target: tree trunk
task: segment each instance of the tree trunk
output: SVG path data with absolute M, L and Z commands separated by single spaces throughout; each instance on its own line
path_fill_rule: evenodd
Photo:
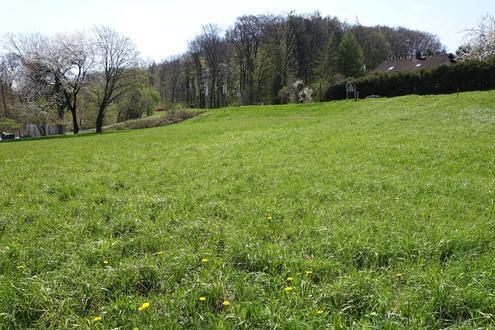
M 46 133 L 46 124 L 36 124 L 36 126 L 40 134 L 40 136 L 44 136 L 48 135 Z
M 77 94 L 76 92 L 73 96 L 71 101 L 71 99 L 67 92 L 64 92 L 65 97 L 65 101 L 63 105 L 59 103 L 58 112 L 60 121 L 64 119 L 64 111 L 66 107 L 70 110 L 72 116 L 73 128 L 73 134 L 78 134 L 79 132 L 79 124 L 77 118 Z
M 76 105 L 76 101 L 74 98 L 74 104 L 68 104 L 69 106 L 70 112 L 72 115 L 72 122 L 73 130 L 74 134 L 79 134 L 79 124 L 77 120 L 77 112 Z
M 101 106 L 100 105 L 96 122 L 96 132 L 97 134 L 102 133 L 103 123 L 104 118 L 104 114 L 105 108 Z
M 78 134 L 79 132 L 79 124 L 77 120 L 77 114 L 76 107 L 73 105 L 69 105 L 72 116 L 73 126 L 73 132 L 74 134 Z
M 2 97 L 2 101 L 4 108 L 4 112 L 5 118 L 8 118 L 9 112 L 8 114 L 8 109 L 6 101 L 5 90 L 6 90 L 4 86 L 3 82 L 0 82 L 1 91 Z
M 58 109 L 58 116 L 59 120 L 63 121 L 64 119 L 64 112 L 66 108 L 66 107 L 65 103 L 64 105 L 59 104 L 57 107 Z

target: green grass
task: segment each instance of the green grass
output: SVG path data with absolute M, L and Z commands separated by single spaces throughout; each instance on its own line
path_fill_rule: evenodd
M 495 92 L 427 97 L 411 96 L 399 98 L 303 105 L 251 107 L 213 110 L 178 125 L 109 134 L 0 144 L 0 328 L 163 328 L 320 328 L 367 327 L 386 328 L 495 327 Z M 143 302 L 152 303 L 146 311 L 137 311 Z M 225 299 L 232 303 L 226 308 L 222 304 Z

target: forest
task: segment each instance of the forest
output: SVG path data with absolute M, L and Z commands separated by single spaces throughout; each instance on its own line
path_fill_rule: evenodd
M 239 17 L 230 29 L 224 32 L 214 25 L 206 25 L 198 36 L 190 42 L 187 53 L 156 64 L 149 65 L 150 85 L 159 91 L 162 102 L 173 104 L 178 103 L 188 107 L 214 108 L 232 105 L 269 104 L 289 103 L 296 94 L 294 82 L 299 82 L 300 89 L 307 88 L 312 95 L 305 94 L 305 98 L 317 100 L 321 98 L 323 90 L 329 85 L 349 77 L 358 77 L 373 69 L 384 60 L 390 57 L 408 56 L 420 52 L 424 54 L 434 54 L 444 52 L 444 47 L 437 36 L 427 32 L 383 26 L 366 27 L 358 23 L 350 24 L 335 17 L 323 17 L 317 13 L 310 15 L 271 16 L 267 15 Z

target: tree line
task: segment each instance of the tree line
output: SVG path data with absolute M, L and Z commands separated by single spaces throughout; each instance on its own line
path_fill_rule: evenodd
M 319 98 L 327 86 L 348 77 L 358 77 L 373 69 L 384 60 L 393 56 L 406 56 L 418 53 L 429 55 L 444 52 L 445 50 L 438 37 L 430 33 L 398 27 L 377 26 L 371 27 L 343 22 L 335 17 L 323 17 L 316 13 L 311 15 L 300 15 L 290 14 L 283 16 L 264 15 L 239 17 L 231 28 L 224 31 L 212 24 L 204 26 L 200 34 L 190 42 L 187 52 L 158 64 L 154 63 L 149 66 L 152 86 L 159 91 L 162 102 L 170 104 L 180 103 L 187 107 L 214 108 L 230 105 L 243 105 L 267 103 L 276 104 L 288 102 L 301 85 L 310 87 L 314 98 Z
M 108 27 L 97 27 L 83 33 L 61 34 L 51 37 L 36 34 L 24 36 L 9 35 L 4 38 L 4 51 L 0 56 L 0 127 L 35 124 L 43 135 L 48 123 L 68 123 L 76 135 L 81 129 L 94 128 L 101 133 L 104 124 L 137 118 L 150 113 L 159 102 L 167 110 L 178 106 L 197 108 L 216 108 L 230 105 L 275 104 L 321 99 L 329 86 L 348 77 L 360 77 L 390 56 L 405 56 L 417 53 L 432 54 L 443 52 L 444 48 L 438 37 L 430 33 L 398 27 L 377 26 L 371 27 L 343 22 L 335 17 L 324 17 L 319 14 L 301 15 L 291 13 L 286 15 L 251 15 L 239 17 L 231 27 L 225 31 L 212 24 L 205 25 L 199 34 L 190 41 L 186 52 L 162 62 L 144 64 L 131 40 Z

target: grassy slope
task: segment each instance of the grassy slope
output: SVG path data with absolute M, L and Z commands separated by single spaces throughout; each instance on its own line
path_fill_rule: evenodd
M 495 178 L 495 91 L 447 96 L 417 97 L 277 107 L 270 106 L 215 110 L 179 125 L 105 135 L 0 144 L 0 323 L 5 327 L 56 327 L 75 326 L 124 327 L 158 325 L 198 327 L 315 327 L 360 325 L 430 327 L 455 325 L 480 326 L 495 325 Z M 142 313 L 136 310 L 142 302 L 151 302 L 151 307 Z M 230 307 L 221 307 L 225 298 L 231 302 Z

